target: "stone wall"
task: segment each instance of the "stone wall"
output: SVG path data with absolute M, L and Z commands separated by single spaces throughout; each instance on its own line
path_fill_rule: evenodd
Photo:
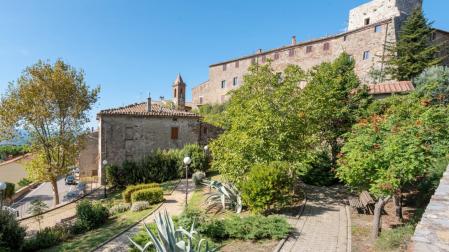
M 78 161 L 80 172 L 80 177 L 87 177 L 96 176 L 97 174 L 99 156 L 98 155 L 98 132 L 92 132 L 85 137 L 84 142 L 84 146 L 79 155 L 79 161 Z
M 423 215 L 421 220 L 417 226 L 412 240 L 412 247 L 409 251 L 424 252 L 428 252 L 449 251 L 449 165 L 441 180 L 440 184 L 435 193 L 432 197 Z
M 385 41 L 395 42 L 396 38 L 393 19 L 391 19 L 379 23 L 366 26 L 359 29 L 334 36 L 288 46 L 249 56 L 212 65 L 209 68 L 209 80 L 206 82 L 192 89 L 192 97 L 194 106 L 205 104 L 220 104 L 228 99 L 228 92 L 239 87 L 243 80 L 243 76 L 248 73 L 248 67 L 254 62 L 261 64 L 268 59 L 272 59 L 272 66 L 275 71 L 282 71 L 287 65 L 292 64 L 300 66 L 303 70 L 309 70 L 314 66 L 324 62 L 330 62 L 337 58 L 341 53 L 346 52 L 354 57 L 356 62 L 355 71 L 363 83 L 370 83 L 371 79 L 369 73 L 372 68 L 382 70 L 381 58 L 385 55 L 384 47 Z M 363 59 L 364 52 L 369 52 L 369 59 Z M 238 78 L 235 86 L 233 82 L 234 78 Z M 222 81 L 227 82 L 222 89 Z
M 198 143 L 201 124 L 197 118 L 179 117 L 143 117 L 121 116 L 110 116 L 102 115 L 100 119 L 100 141 L 99 146 L 101 155 L 99 161 L 107 160 L 108 164 L 113 165 L 120 165 L 126 160 L 132 160 L 137 161 L 141 159 L 146 155 L 157 149 L 165 149 L 182 148 L 185 144 Z M 172 127 L 178 127 L 178 140 L 171 139 L 171 133 Z M 104 182 L 104 175 L 103 166 L 100 161 L 99 168 L 99 175 L 102 182 Z

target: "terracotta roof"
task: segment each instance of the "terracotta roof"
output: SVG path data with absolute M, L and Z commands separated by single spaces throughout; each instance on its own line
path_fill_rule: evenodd
M 146 116 L 151 117 L 149 116 L 160 117 L 188 117 L 199 118 L 200 115 L 190 112 L 181 110 L 171 109 L 161 106 L 158 104 L 152 104 L 150 113 L 147 110 L 147 102 L 137 103 L 122 107 L 110 109 L 103 110 L 98 113 L 99 116 L 104 115 L 118 115 L 141 116 Z
M 378 84 L 372 84 L 368 85 L 369 89 L 369 94 L 374 95 L 385 94 L 402 93 L 406 93 L 410 92 L 414 90 L 414 87 L 411 81 L 388 81 L 390 82 L 386 82 Z

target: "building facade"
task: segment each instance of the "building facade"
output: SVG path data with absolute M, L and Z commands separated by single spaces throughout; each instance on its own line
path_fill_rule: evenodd
M 281 72 L 288 65 L 298 65 L 304 70 L 308 70 L 321 63 L 335 60 L 343 51 L 349 54 L 355 59 L 355 71 L 362 83 L 369 84 L 373 82 L 370 76 L 371 70 L 384 71 L 384 66 L 382 62 L 386 55 L 385 44 L 389 42 L 395 42 L 400 25 L 411 11 L 422 4 L 422 0 L 373 0 L 350 11 L 348 31 L 343 33 L 300 43 L 293 37 L 290 45 L 266 51 L 259 50 L 254 54 L 209 65 L 209 80 L 192 88 L 192 98 L 193 108 L 205 104 L 220 104 L 227 100 L 229 91 L 238 88 L 243 81 L 243 77 L 248 71 L 248 67 L 252 64 L 263 64 L 270 59 L 273 70 Z M 436 29 L 431 39 L 439 43 L 449 41 L 449 33 Z

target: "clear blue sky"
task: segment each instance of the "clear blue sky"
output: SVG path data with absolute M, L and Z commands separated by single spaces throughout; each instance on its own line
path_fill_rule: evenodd
M 24 68 L 34 63 L 39 59 L 49 59 L 53 61 L 59 57 L 70 64 L 85 71 L 87 83 L 91 86 L 101 85 L 101 98 L 93 110 L 91 127 L 96 125 L 94 113 L 101 109 L 124 105 L 144 100 L 151 91 L 154 100 L 161 95 L 171 98 L 171 85 L 177 73 L 181 73 L 188 86 L 188 97 L 190 101 L 190 88 L 208 79 L 208 65 L 224 60 L 252 53 L 258 48 L 267 49 L 278 47 L 289 43 L 291 35 L 296 35 L 299 41 L 303 41 L 325 35 L 341 32 L 347 26 L 348 10 L 368 0 L 319 0 L 311 1 L 283 0 L 271 1 L 263 0 L 255 1 L 229 0 L 223 1 L 207 0 L 169 0 L 165 1 L 147 0 L 120 1 L 116 0 L 30 0 L 14 1 L 0 0 L 0 92 L 4 92 L 8 82 L 16 80 Z M 435 21 L 434 26 L 449 31 L 449 2 L 445 0 L 424 0 L 424 11 L 429 19 Z

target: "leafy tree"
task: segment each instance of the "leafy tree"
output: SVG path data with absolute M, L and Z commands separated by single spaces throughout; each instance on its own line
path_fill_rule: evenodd
M 47 204 L 45 204 L 42 200 L 38 199 L 36 199 L 32 201 L 30 206 L 28 210 L 28 213 L 32 215 L 36 220 L 37 221 L 39 226 L 39 230 L 41 230 L 41 223 L 44 217 L 43 214 L 48 208 Z
M 84 80 L 84 71 L 78 71 L 61 60 L 57 60 L 53 65 L 42 61 L 26 69 L 16 83 L 11 83 L 7 91 L 0 100 L 0 132 L 11 133 L 13 128 L 23 128 L 30 132 L 32 140 L 31 147 L 35 157 L 26 168 L 31 179 L 37 181 L 47 181 L 51 182 L 54 194 L 54 203 L 59 205 L 59 197 L 57 183 L 57 177 L 66 174 L 70 166 L 74 165 L 81 143 L 77 141 L 84 132 L 82 127 L 88 120 L 87 112 L 97 100 L 99 88 L 89 89 Z
M 417 96 L 413 94 L 406 96 L 395 96 L 374 103 L 369 110 L 371 114 L 365 119 L 360 120 L 347 135 L 347 140 L 342 149 L 337 175 L 344 182 L 356 190 L 368 190 L 378 198 L 375 208 L 375 216 L 373 220 L 373 238 L 378 236 L 382 208 L 390 197 L 394 196 L 397 209 L 397 217 L 402 218 L 401 200 L 404 187 L 416 182 L 418 178 L 426 174 L 431 169 L 436 160 L 444 157 L 449 143 L 449 125 L 448 108 L 443 106 L 427 106 L 422 104 Z
M 415 78 L 413 82 L 416 88 L 418 95 L 423 99 L 425 103 L 429 103 L 433 105 L 440 104 L 445 105 L 449 105 L 449 68 L 442 66 L 435 66 L 427 69 L 416 78 Z
M 204 118 L 204 122 L 205 122 L 217 127 L 227 128 L 227 124 L 224 120 L 223 114 L 226 112 L 226 109 L 229 103 L 227 102 L 226 102 L 222 104 L 215 104 L 211 105 L 207 104 L 200 106 L 195 112 L 199 113 Z
M 25 228 L 21 227 L 13 214 L 5 210 L 0 210 L 0 251 L 20 251 L 24 240 L 25 234 Z
M 439 45 L 432 44 L 430 40 L 433 31 L 431 27 L 431 23 L 426 19 L 421 8 L 416 8 L 402 25 L 397 43 L 392 42 L 387 44 L 386 48 L 388 55 L 386 65 L 386 73 L 394 79 L 403 80 L 410 80 L 419 75 L 424 69 L 441 63 L 442 59 L 436 56 L 439 51 Z
M 244 81 L 241 87 L 231 93 L 229 104 L 223 116 L 228 125 L 227 131 L 209 145 L 214 156 L 212 166 L 232 182 L 238 182 L 243 180 L 245 175 L 254 163 L 267 163 L 273 161 L 291 161 L 300 159 L 304 155 L 305 135 L 305 125 L 300 113 L 299 100 L 301 92 L 299 84 L 305 77 L 304 72 L 296 66 L 288 66 L 283 73 L 275 73 L 269 64 L 263 65 L 252 65 L 249 69 L 249 74 L 244 77 Z

